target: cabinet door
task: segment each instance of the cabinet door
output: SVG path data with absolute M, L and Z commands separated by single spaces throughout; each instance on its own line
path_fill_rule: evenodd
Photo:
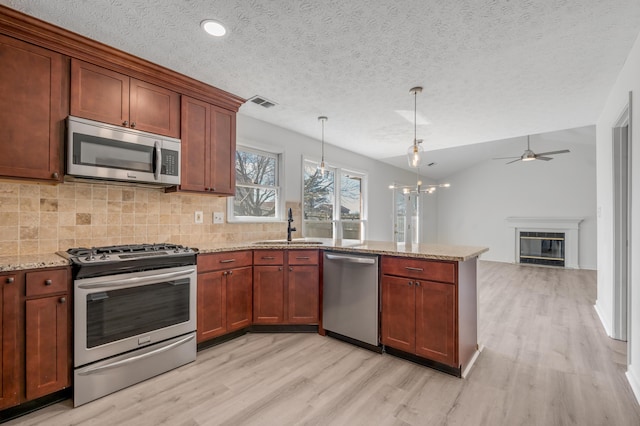
M 176 138 L 180 138 L 180 95 L 170 90 L 149 83 L 134 79 L 130 79 L 130 111 L 129 115 L 130 119 L 130 127 L 135 129 L 168 136 Z
M 182 95 L 181 108 L 181 180 L 180 189 L 188 191 L 208 191 L 210 186 L 209 148 L 210 130 L 210 105 L 203 102 Z
M 128 76 L 87 63 L 77 60 L 72 60 L 71 67 L 71 115 L 116 125 L 128 127 L 129 123 L 129 88 L 130 80 Z
M 319 302 L 319 271 L 317 265 L 299 266 L 289 266 L 287 280 L 288 285 L 287 316 L 288 323 L 301 324 L 314 324 L 318 323 Z
M 68 333 L 68 324 L 69 312 L 68 294 L 29 300 L 26 301 L 26 399 L 31 400 L 49 394 L 69 386 L 70 382 L 70 373 L 68 360 L 70 345 Z
M 383 275 L 381 282 L 382 290 L 382 308 L 381 329 L 382 335 L 381 339 L 383 344 L 410 353 L 415 353 L 415 334 L 416 330 L 415 313 L 415 297 L 413 281 L 411 279 L 394 277 Z
M 211 106 L 211 149 L 210 153 L 211 157 L 211 190 L 217 194 L 234 195 L 235 191 L 235 153 L 236 149 L 235 132 L 236 128 L 235 123 L 235 114 L 234 112 Z
M 243 267 L 230 270 L 227 276 L 227 302 L 227 330 L 228 332 L 250 326 L 252 318 L 252 267 Z
M 217 271 L 206 273 L 198 274 L 197 293 L 197 343 L 222 335 L 226 332 L 226 281 L 223 271 Z
M 18 276 L 12 275 L 0 275 L 0 362 L 1 366 L 0 385 L 0 409 L 2 409 L 19 404 L 19 388 L 20 378 L 19 357 L 21 352 L 18 347 L 18 321 L 19 315 L 18 311 L 19 303 L 18 297 L 19 293 L 19 289 Z
M 282 266 L 254 266 L 253 297 L 253 322 L 267 324 L 280 323 L 284 323 L 284 272 Z
M 2 132 L 0 139 L 0 176 L 33 179 L 61 181 L 63 177 L 62 152 L 65 125 L 64 120 L 68 113 L 68 60 L 56 53 L 0 35 L 0 114 L 0 128 Z
M 415 286 L 416 298 L 416 354 L 429 359 L 457 367 L 455 324 L 456 314 L 455 285 L 428 281 L 417 281 Z

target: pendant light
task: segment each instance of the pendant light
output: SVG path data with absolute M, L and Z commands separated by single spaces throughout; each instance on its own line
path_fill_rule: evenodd
M 325 116 L 319 116 L 318 119 L 322 124 L 322 149 L 321 162 L 319 168 L 321 175 L 324 176 L 326 168 L 325 166 L 324 155 L 324 123 L 329 119 Z
M 422 92 L 422 87 L 415 87 L 410 89 L 410 93 L 414 95 L 414 137 L 413 144 L 408 148 L 407 153 L 408 161 L 410 167 L 417 168 L 421 165 L 424 150 L 420 144 L 424 141 L 421 139 L 417 139 L 417 94 Z

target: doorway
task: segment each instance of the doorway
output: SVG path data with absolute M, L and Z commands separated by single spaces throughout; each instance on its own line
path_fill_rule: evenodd
M 629 101 L 613 129 L 613 190 L 614 218 L 613 222 L 614 230 L 614 299 L 613 338 L 627 342 L 629 331 L 630 271 L 631 261 L 630 232 L 631 202 L 630 198 L 631 172 L 630 152 L 631 148 L 631 93 L 629 93 Z

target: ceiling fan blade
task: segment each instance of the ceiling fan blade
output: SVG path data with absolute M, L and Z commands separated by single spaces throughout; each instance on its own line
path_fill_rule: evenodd
M 567 153 L 571 152 L 567 149 L 563 150 L 560 150 L 556 151 L 546 152 L 535 154 L 538 156 L 555 155 L 560 154 Z
M 537 160 L 549 161 L 553 159 L 552 157 L 546 157 L 537 155 L 536 157 L 536 161 Z
M 518 158 L 512 161 L 505 163 L 506 164 L 511 164 L 522 160 L 520 158 L 519 156 Z
M 493 158 L 491 159 L 496 160 L 513 159 L 517 159 L 515 158 L 519 159 L 522 157 L 518 156 L 513 156 L 511 157 L 503 157 Z

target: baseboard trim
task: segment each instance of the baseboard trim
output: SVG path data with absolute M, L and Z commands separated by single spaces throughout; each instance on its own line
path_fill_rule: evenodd
M 608 337 L 613 338 L 613 334 L 606 321 L 599 307 L 598 306 L 598 302 L 596 299 L 596 303 L 593 306 L 604 329 L 604 330 Z
M 475 352 L 470 360 L 470 361 L 464 368 L 461 374 L 461 378 L 466 378 L 472 367 L 475 363 L 478 358 L 484 347 L 483 345 L 478 345 L 478 349 Z
M 638 404 L 640 404 L 640 380 L 638 377 L 638 375 L 631 364 L 625 374 Z

